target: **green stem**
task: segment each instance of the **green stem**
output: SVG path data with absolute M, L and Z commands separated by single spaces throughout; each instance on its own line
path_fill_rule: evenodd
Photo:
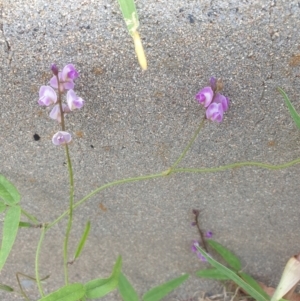
M 195 133 L 194 134 L 192 138 L 182 153 L 173 165 L 172 164 L 171 171 L 181 162 L 181 161 L 185 156 L 188 151 L 194 142 L 198 135 L 201 129 L 203 128 L 204 124 L 206 118 L 204 117 Z
M 300 163 L 300 158 L 281 164 L 275 165 L 258 162 L 239 162 L 222 166 L 218 167 L 208 168 L 178 168 L 171 171 L 171 173 L 183 172 L 200 173 L 205 173 L 221 171 L 236 168 L 247 166 L 255 166 L 267 169 L 273 170 L 277 170 L 287 168 Z
M 105 184 L 98 188 L 94 190 L 83 198 L 77 202 L 73 205 L 73 209 L 77 208 L 79 206 L 93 196 L 99 192 L 107 188 L 118 185 L 127 183 L 134 182 L 151 179 L 162 177 L 168 175 L 164 172 L 161 173 L 146 175 L 145 176 L 135 177 L 119 180 Z M 67 210 L 62 214 L 54 221 L 47 226 L 47 228 L 50 228 L 59 222 L 62 218 L 68 214 L 70 210 Z
M 35 275 L 37 284 L 39 291 L 39 292 L 42 298 L 44 296 L 44 292 L 43 291 L 39 274 L 38 266 L 39 262 L 39 256 L 43 239 L 44 239 L 45 233 L 46 230 L 45 225 L 43 225 L 41 234 L 39 242 L 37 247 L 35 259 Z
M 72 225 L 73 213 L 74 193 L 74 182 L 73 171 L 69 152 L 68 145 L 65 145 L 66 154 L 68 166 L 69 175 L 70 189 L 69 208 L 68 213 L 69 211 L 69 218 L 67 226 L 65 239 L 64 242 L 64 266 L 65 284 L 67 285 L 69 280 L 68 277 L 68 243 L 71 229 Z
M 21 209 L 21 213 L 25 216 L 35 224 L 38 224 L 39 223 L 37 219 L 32 215 L 28 213 L 28 212 L 23 209 Z
M 107 188 L 118 185 L 127 183 L 134 182 L 162 177 L 168 175 L 172 173 L 180 173 L 184 172 L 203 173 L 222 171 L 226 170 L 240 167 L 245 166 L 256 166 L 267 169 L 276 170 L 287 168 L 296 164 L 300 164 L 300 158 L 291 161 L 283 164 L 275 165 L 268 164 L 257 162 L 240 162 L 223 166 L 210 168 L 201 168 L 197 169 L 195 168 L 180 168 L 174 169 L 170 172 L 162 172 L 157 174 L 153 174 L 144 176 L 129 178 L 115 181 L 104 185 L 94 190 L 83 198 L 77 202 L 73 205 L 73 209 L 75 209 L 97 193 Z M 67 210 L 51 223 L 49 224 L 47 228 L 50 228 L 56 224 L 70 212 Z

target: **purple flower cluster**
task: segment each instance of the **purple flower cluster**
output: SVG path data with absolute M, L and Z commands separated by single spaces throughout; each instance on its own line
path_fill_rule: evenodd
M 198 251 L 197 247 L 201 247 L 200 242 L 196 240 L 193 240 L 192 243 L 191 250 L 194 254 L 195 252 L 197 256 L 201 261 L 205 262 L 207 261 L 205 257 Z M 212 231 L 207 231 L 205 234 L 205 238 L 209 238 L 208 239 L 212 238 L 213 234 Z
M 210 80 L 210 86 L 205 87 L 197 93 L 195 97 L 201 105 L 202 103 L 206 109 L 206 118 L 220 123 L 223 119 L 223 116 L 224 112 L 228 110 L 229 104 L 229 99 L 223 95 L 218 92 L 222 90 L 222 85 L 216 78 L 212 77 Z
M 74 80 L 79 76 L 78 72 L 72 64 L 66 65 L 60 73 L 56 64 L 52 64 L 51 69 L 54 75 L 50 80 L 50 86 L 41 86 L 39 93 L 39 97 L 38 104 L 41 106 L 49 106 L 54 105 L 49 115 L 50 118 L 57 120 L 60 124 L 62 121 L 62 114 L 70 113 L 73 110 L 82 108 L 84 104 L 84 100 L 76 95 L 73 89 L 75 85 Z M 70 133 L 63 131 L 59 131 L 53 136 L 52 141 L 55 145 L 63 145 L 69 143 L 72 139 Z M 66 92 L 66 97 L 67 103 L 60 103 L 61 101 L 57 95 L 56 91 L 52 88 L 59 90 L 59 95 Z

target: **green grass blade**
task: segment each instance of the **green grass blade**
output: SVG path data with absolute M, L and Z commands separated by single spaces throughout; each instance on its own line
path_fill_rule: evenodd
M 121 296 L 124 301 L 139 301 L 139 298 L 135 290 L 131 284 L 123 273 L 120 273 L 119 282 L 118 286 L 119 292 Z
M 284 90 L 279 87 L 278 86 L 278 91 L 280 92 L 283 97 L 288 108 L 291 116 L 298 128 L 300 129 L 300 117 L 299 115 L 292 104 L 287 95 L 284 91 Z
M 143 299 L 145 301 L 159 301 L 175 289 L 185 281 L 186 281 L 189 276 L 188 274 L 185 274 L 181 276 L 165 283 L 149 290 L 149 291 L 144 294 Z
M 119 256 L 114 266 L 111 276 L 108 278 L 103 279 L 99 278 L 92 280 L 85 284 L 86 292 L 86 298 L 90 298 L 92 299 L 96 298 L 100 298 L 104 296 L 113 290 L 118 286 L 118 283 L 121 271 L 122 264 L 122 260 L 121 256 Z
M 220 280 L 227 280 L 229 279 L 228 276 L 224 275 L 223 273 L 218 270 L 214 268 L 211 268 L 207 269 L 203 269 L 196 272 L 196 274 L 198 277 L 211 279 Z
M 268 297 L 268 299 L 263 296 L 250 285 L 241 278 L 233 271 L 224 266 L 217 261 L 215 260 L 203 250 L 199 247 L 197 247 L 198 251 L 205 257 L 210 264 L 221 272 L 234 282 L 251 296 L 257 301 L 266 301 L 270 299 Z
M 0 198 L 4 200 L 4 202 L 5 202 L 10 205 L 14 205 L 18 203 L 20 200 L 20 195 L 15 186 L 10 182 L 2 175 L 0 175 Z
M 269 297 L 268 295 L 262 288 L 254 278 L 249 275 L 245 273 L 239 273 L 239 276 L 253 288 L 263 296 L 267 299 L 269 299 Z
M 6 211 L 4 221 L 2 235 L 2 242 L 0 252 L 0 272 L 3 267 L 11 250 L 13 245 L 19 228 L 19 224 L 21 213 L 21 208 L 18 206 L 13 206 L 15 207 L 11 207 Z
M 80 241 L 76 250 L 74 257 L 74 259 L 77 259 L 80 255 L 85 244 L 90 231 L 90 221 L 88 221 L 85 227 L 85 229 Z
M 238 257 L 236 256 L 230 251 L 225 247 L 219 243 L 213 240 L 207 240 L 207 243 L 218 253 L 219 253 L 228 264 L 231 267 L 237 271 L 239 271 L 241 268 L 241 263 Z
M 39 301 L 77 301 L 83 297 L 85 293 L 85 289 L 83 285 L 79 283 L 73 283 L 75 284 L 70 284 L 65 286 L 54 292 L 38 300 Z
M 135 5 L 134 0 L 118 0 L 122 14 L 128 30 L 131 35 L 136 31 L 139 25 L 138 16 Z

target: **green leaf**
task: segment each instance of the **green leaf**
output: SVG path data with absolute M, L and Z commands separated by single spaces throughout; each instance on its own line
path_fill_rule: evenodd
M 237 257 L 230 251 L 225 247 L 219 243 L 213 240 L 207 240 L 207 242 L 216 252 L 220 254 L 223 258 L 229 265 L 231 267 L 237 271 L 239 271 L 241 268 L 241 263 L 238 257 Z
M 6 208 L 6 204 L 5 204 L 2 202 L 0 202 L 0 213 L 4 212 Z
M 80 255 L 87 239 L 90 229 L 90 221 L 88 221 L 85 228 L 84 232 L 79 243 L 74 256 L 74 259 L 77 259 Z
M 124 301 L 139 301 L 138 295 L 137 294 L 133 287 L 130 283 L 126 277 L 123 273 L 120 273 L 119 280 L 118 288 L 121 296 Z
M 121 256 L 119 256 L 114 266 L 111 276 L 108 278 L 100 279 L 100 278 L 92 280 L 85 284 L 86 292 L 85 296 L 92 299 L 95 298 L 100 298 L 104 296 L 113 290 L 118 286 L 118 282 L 121 271 L 122 264 L 122 260 Z
M 139 25 L 138 16 L 135 5 L 134 0 L 118 0 L 119 5 L 123 15 L 123 17 L 127 26 L 127 28 L 130 34 L 131 34 L 134 32 L 135 32 Z
M 13 206 L 15 207 L 11 207 L 6 211 L 4 221 L 2 235 L 2 243 L 0 251 L 0 272 L 3 267 L 10 252 L 14 243 L 18 230 L 19 226 L 19 222 L 21 213 L 21 208 L 18 206 Z
M 270 299 L 268 297 L 268 299 L 263 296 L 251 286 L 241 278 L 233 271 L 224 266 L 217 261 L 215 260 L 203 250 L 199 247 L 197 247 L 197 249 L 207 260 L 210 264 L 233 281 L 257 301 L 266 301 Z
M 83 297 L 85 293 L 85 289 L 82 283 L 75 283 L 74 284 L 70 284 L 65 286 L 54 292 L 38 300 L 41 301 L 76 301 Z
M 214 268 L 210 268 L 208 269 L 203 269 L 196 272 L 197 277 L 206 278 L 218 280 L 228 280 L 229 278 L 221 272 L 218 270 Z
M 23 227 L 26 228 L 30 228 L 34 226 L 34 225 L 28 222 L 26 222 L 20 221 L 19 224 L 19 228 Z
M 247 274 L 240 272 L 242 273 L 238 273 L 241 278 L 253 288 L 263 296 L 267 299 L 269 299 L 269 297 L 268 295 L 257 282 L 254 278 Z
M 0 175 L 0 198 L 2 198 L 6 203 L 10 205 L 14 205 L 18 203 L 20 200 L 20 195 L 15 186 L 10 182 L 2 175 Z
M 145 301 L 159 301 L 175 289 L 185 281 L 189 276 L 188 274 L 185 274 L 181 276 L 165 283 L 149 290 L 149 291 L 144 294 L 143 299 Z
M 287 95 L 279 86 L 278 88 L 277 88 L 279 92 L 280 92 L 283 97 L 288 108 L 291 116 L 298 128 L 300 128 L 300 117 L 299 115 L 292 104 Z
M 13 292 L 14 290 L 14 289 L 6 285 L 0 283 L 0 290 L 3 290 L 9 292 Z

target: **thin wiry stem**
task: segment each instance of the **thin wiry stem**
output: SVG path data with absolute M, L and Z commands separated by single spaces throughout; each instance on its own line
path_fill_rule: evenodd
M 162 173 L 146 175 L 145 176 L 135 177 L 119 180 L 105 184 L 94 190 L 73 205 L 73 209 L 77 208 L 79 206 L 85 202 L 90 198 L 101 191 L 107 188 L 118 185 L 127 183 L 134 182 L 151 179 L 162 177 L 167 175 L 166 174 L 165 172 L 162 172 Z M 51 223 L 47 227 L 50 228 L 56 224 L 65 216 L 69 213 L 69 210 L 67 210 Z
M 73 218 L 73 213 L 74 193 L 74 181 L 72 165 L 69 152 L 68 145 L 65 145 L 66 155 L 68 164 L 69 178 L 70 185 L 69 206 L 69 217 L 64 243 L 64 268 L 65 280 L 65 284 L 68 284 L 69 279 L 68 278 L 68 244 Z
M 41 281 L 39 273 L 39 268 L 38 270 L 39 264 L 39 257 L 42 243 L 45 235 L 45 231 L 46 231 L 45 225 L 43 225 L 41 234 L 39 242 L 37 247 L 35 259 L 35 273 L 37 285 L 41 296 L 42 297 L 44 296 L 43 287 L 42 289 Z
M 172 166 L 170 169 L 171 169 L 171 171 L 178 165 L 185 156 L 188 151 L 194 142 L 202 128 L 203 128 L 205 120 L 205 117 L 204 117 L 195 133 L 194 134 L 192 138 L 182 153 L 176 161 Z

